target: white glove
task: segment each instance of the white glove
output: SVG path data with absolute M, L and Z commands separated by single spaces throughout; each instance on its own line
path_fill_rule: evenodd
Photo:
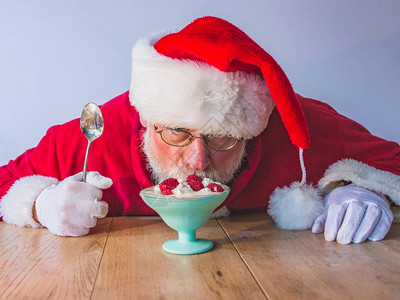
M 41 192 L 36 201 L 35 206 L 39 222 L 51 232 L 54 234 L 62 236 L 82 236 L 88 234 L 90 229 L 95 226 L 98 218 L 102 218 L 106 216 L 108 212 L 108 204 L 102 200 L 102 189 L 108 188 L 113 184 L 110 178 L 104 177 L 97 172 L 87 172 L 87 182 L 82 182 L 82 172 L 50 186 Z
M 320 233 L 324 232 L 326 241 L 333 241 L 336 239 L 339 244 L 360 243 L 364 242 L 367 238 L 372 241 L 378 241 L 384 238 L 389 231 L 393 218 L 389 203 L 382 197 L 366 189 L 352 185 L 348 185 L 342 187 L 336 188 L 325 197 L 325 212 L 316 219 L 312 228 L 312 233 Z

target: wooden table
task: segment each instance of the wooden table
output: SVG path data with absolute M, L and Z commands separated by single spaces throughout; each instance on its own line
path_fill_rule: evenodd
M 224 219 L 211 220 L 198 231 L 198 236 L 212 239 L 215 245 L 212 251 L 198 255 L 175 255 L 164 252 L 161 248 L 163 242 L 178 235 L 157 217 L 123 217 L 101 219 L 88 236 L 76 238 L 65 238 L 54 236 L 45 229 L 20 228 L 0 222 L 0 299 L 266 299 L 400 299 L 400 224 L 395 224 L 384 241 L 359 244 L 343 245 L 332 242 L 326 242 L 322 234 L 313 234 L 309 231 L 288 231 L 278 229 L 267 215 L 263 213 L 234 215 Z

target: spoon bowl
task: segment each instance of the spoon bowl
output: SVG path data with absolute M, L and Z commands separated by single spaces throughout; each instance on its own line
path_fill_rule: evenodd
M 80 127 L 82 132 L 88 140 L 88 144 L 86 152 L 84 165 L 83 172 L 83 181 L 86 181 L 87 168 L 87 164 L 89 152 L 90 147 L 92 142 L 102 135 L 104 128 L 104 123 L 102 114 L 100 108 L 96 104 L 92 103 L 88 103 L 83 108 L 80 120 Z

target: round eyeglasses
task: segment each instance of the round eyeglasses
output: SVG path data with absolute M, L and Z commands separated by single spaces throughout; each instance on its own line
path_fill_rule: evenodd
M 242 139 L 239 139 L 227 136 L 207 135 L 194 136 L 188 131 L 184 129 L 180 128 L 171 128 L 165 127 L 161 129 L 155 125 L 154 126 L 155 132 L 160 134 L 162 140 L 167 144 L 171 146 L 179 147 L 183 147 L 189 145 L 194 139 L 199 138 L 203 140 L 204 142 L 210 149 L 218 151 L 223 151 L 231 149 Z

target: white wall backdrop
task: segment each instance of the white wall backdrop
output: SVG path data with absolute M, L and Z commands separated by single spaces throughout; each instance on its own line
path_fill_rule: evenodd
M 285 71 L 298 93 L 327 102 L 343 114 L 358 121 L 375 134 L 400 143 L 399 117 L 400 105 L 398 91 L 400 84 L 400 1 L 352 0 L 319 0 L 247 1 L 239 0 L 221 1 L 105 0 L 0 0 L 0 166 L 6 163 L 27 149 L 35 146 L 49 127 L 80 116 L 82 107 L 90 100 L 100 104 L 129 89 L 131 47 L 138 38 L 165 29 L 179 30 L 195 18 L 207 15 L 212 15 L 224 18 L 241 28 L 273 56 Z

